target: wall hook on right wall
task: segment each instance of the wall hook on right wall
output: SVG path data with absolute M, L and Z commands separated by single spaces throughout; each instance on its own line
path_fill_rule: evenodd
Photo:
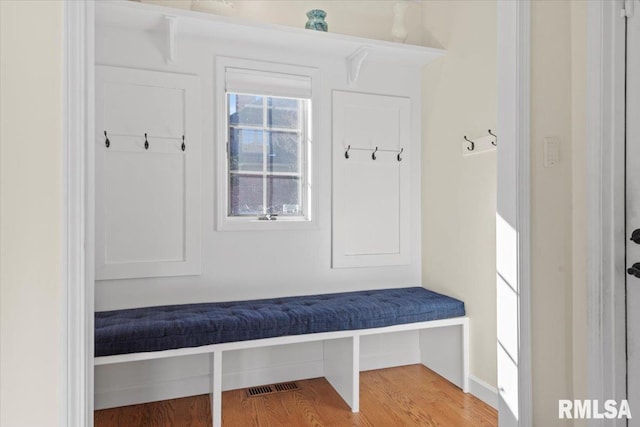
M 491 142 L 493 146 L 497 146 L 497 142 L 498 136 L 493 133 L 492 133 L 491 129 L 488 129 L 488 131 L 489 135 L 493 136 L 495 139 L 495 140 Z
M 462 142 L 462 152 L 463 156 L 465 156 L 491 152 L 495 152 L 497 145 L 497 135 L 495 134 L 489 129 L 487 134 L 483 136 L 475 138 L 469 138 L 465 135 Z
M 464 137 L 464 141 L 465 140 L 471 144 L 469 148 L 469 146 L 466 147 L 468 151 L 474 151 L 475 147 L 475 142 L 467 138 L 466 134 Z

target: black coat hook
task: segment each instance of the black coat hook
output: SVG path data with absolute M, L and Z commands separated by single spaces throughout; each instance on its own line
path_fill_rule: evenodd
M 104 133 L 105 139 L 105 147 L 108 148 L 110 147 L 110 141 L 107 135 L 107 131 L 105 129 Z
M 350 158 L 349 151 L 351 148 L 351 147 L 349 144 L 344 154 L 345 158 L 348 159 Z
M 148 140 L 147 137 L 147 133 L 144 134 L 145 138 L 145 142 L 144 144 L 145 150 L 148 150 L 149 146 Z
M 371 156 L 373 160 L 376 160 L 377 156 L 376 158 L 376 152 L 378 151 L 378 147 L 376 146 L 374 151 L 373 152 Z
M 398 162 L 402 161 L 401 155 L 403 152 L 404 148 L 402 147 L 400 151 L 397 155 L 397 161 L 400 161 Z
M 182 139 L 182 141 L 181 148 L 183 152 L 186 150 L 185 140 L 185 136 L 183 134 Z
M 497 146 L 497 135 L 493 134 L 490 128 L 488 131 L 489 135 L 493 136 L 495 139 L 495 141 L 491 141 L 492 145 Z
M 464 136 L 464 139 L 470 143 L 471 145 L 471 147 L 467 147 L 467 150 L 472 151 L 474 151 L 475 147 L 475 143 L 471 140 Z

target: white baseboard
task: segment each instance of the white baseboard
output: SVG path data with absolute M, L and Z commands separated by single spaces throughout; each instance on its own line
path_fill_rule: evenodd
M 469 393 L 473 395 L 487 404 L 497 410 L 498 408 L 498 392 L 496 388 L 481 380 L 473 375 L 469 375 Z

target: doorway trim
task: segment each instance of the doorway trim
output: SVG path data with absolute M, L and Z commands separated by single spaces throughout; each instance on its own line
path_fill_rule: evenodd
M 94 40 L 94 0 L 64 1 L 63 76 L 63 222 L 64 232 L 62 254 L 63 263 L 64 305 L 62 316 L 63 330 L 63 350 L 64 354 L 62 402 L 60 425 L 72 427 L 93 426 L 93 315 L 94 308 L 93 233 L 93 170 L 94 158 L 92 141 L 94 133 Z
M 506 427 L 516 426 L 529 427 L 533 425 L 532 407 L 531 346 L 531 287 L 530 140 L 531 100 L 530 89 L 531 53 L 531 2 L 527 0 L 497 3 L 498 83 L 498 128 L 500 140 L 497 152 L 497 202 L 496 221 L 497 237 L 496 244 L 497 278 L 496 287 L 503 280 L 510 280 L 509 286 L 516 291 L 515 321 L 517 325 L 517 337 L 506 337 L 517 340 L 518 346 L 516 360 L 504 358 L 502 362 L 498 359 L 498 373 L 499 407 L 509 407 L 498 416 L 500 425 Z M 500 352 L 501 343 L 499 335 L 497 344 Z M 510 389 L 517 387 L 517 391 Z
M 587 122 L 587 228 L 588 232 L 587 283 L 588 398 L 602 401 L 608 399 L 620 400 L 626 398 L 625 251 L 625 185 L 624 181 L 625 153 L 624 81 L 625 77 L 625 24 L 622 1 L 589 2 L 587 12 Z M 626 420 L 593 420 L 591 426 L 626 426 Z
M 64 221 L 65 244 L 63 250 L 66 302 L 64 309 L 65 375 L 63 398 L 63 425 L 74 427 L 93 427 L 93 322 L 94 300 L 94 170 L 94 139 L 95 11 L 95 0 L 75 1 L 67 0 L 64 4 L 64 147 Z M 519 426 L 528 427 L 532 425 L 530 297 L 530 141 L 530 0 L 514 2 L 498 2 L 498 38 L 508 46 L 508 52 L 499 58 L 500 64 L 508 64 L 509 79 L 498 88 L 499 96 L 505 108 L 512 108 L 516 120 L 509 125 L 509 131 L 504 133 L 502 141 L 511 141 L 510 150 L 505 150 L 506 143 L 500 151 L 508 154 L 498 159 L 499 168 L 504 168 L 506 181 L 516 183 L 514 188 L 498 187 L 498 200 L 506 200 L 518 226 L 518 240 L 514 250 L 517 256 L 520 297 L 518 331 L 520 346 L 518 385 Z

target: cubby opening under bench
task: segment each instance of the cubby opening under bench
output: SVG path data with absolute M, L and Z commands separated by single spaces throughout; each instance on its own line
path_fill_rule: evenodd
M 222 426 L 222 369 L 225 352 L 235 350 L 316 341 L 323 342 L 324 376 L 355 413 L 359 408 L 360 337 L 369 335 L 408 331 L 419 331 L 420 362 L 427 366 L 444 362 L 458 364 L 460 384 L 464 392 L 468 391 L 468 356 L 469 324 L 462 301 L 418 287 L 412 287 L 243 301 L 174 305 L 96 312 L 95 317 L 95 366 L 198 354 L 210 354 L 212 391 L 211 396 L 213 427 Z M 440 340 L 449 341 L 453 338 L 459 341 L 460 354 L 443 354 Z M 446 335 L 428 335 L 435 328 L 448 331 Z M 456 327 L 453 336 L 447 327 Z

